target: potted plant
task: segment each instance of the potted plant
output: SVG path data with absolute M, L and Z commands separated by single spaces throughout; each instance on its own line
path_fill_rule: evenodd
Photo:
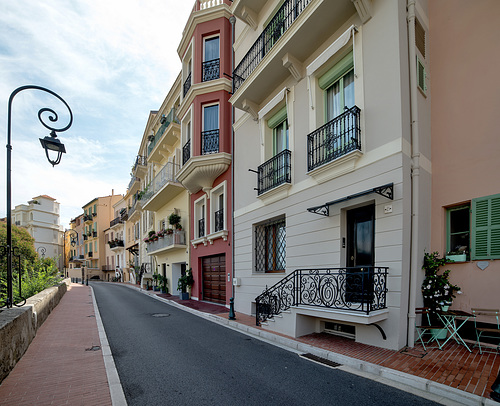
M 422 292 L 424 300 L 424 306 L 429 308 L 433 312 L 440 310 L 446 310 L 451 305 L 453 298 L 456 298 L 455 293 L 461 294 L 461 288 L 458 286 L 451 283 L 449 279 L 450 270 L 446 270 L 438 274 L 439 268 L 447 264 L 447 258 L 440 258 L 437 252 L 425 253 L 424 258 L 423 270 L 425 271 L 425 278 L 422 284 Z
M 162 275 L 158 275 L 158 281 L 160 285 L 161 291 L 164 294 L 168 293 L 168 286 L 167 288 L 168 282 L 168 278 Z
M 192 270 L 191 268 L 187 270 L 186 270 L 184 274 L 178 279 L 178 291 L 179 289 L 181 291 L 180 295 L 180 299 L 183 300 L 188 300 L 189 298 L 189 294 L 187 291 L 187 287 L 191 288 L 191 287 L 194 283 L 194 279 L 192 275 Z
M 463 262 L 467 261 L 467 250 L 466 252 L 467 247 L 463 246 L 453 251 L 448 252 L 446 255 L 446 260 L 449 262 Z
M 171 213 L 168 218 L 169 224 L 175 227 L 175 226 L 179 224 L 181 220 L 181 216 L 175 213 Z
M 160 276 L 162 275 L 156 274 L 152 275 L 154 282 L 153 290 L 156 291 L 160 291 Z

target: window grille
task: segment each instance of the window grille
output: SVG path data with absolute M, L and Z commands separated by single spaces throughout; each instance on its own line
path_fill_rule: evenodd
M 284 218 L 264 224 L 255 227 L 255 248 L 256 272 L 277 272 L 284 271 L 286 267 L 286 221 Z

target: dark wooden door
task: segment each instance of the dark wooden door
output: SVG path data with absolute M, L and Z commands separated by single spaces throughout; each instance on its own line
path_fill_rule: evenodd
M 203 300 L 224 304 L 226 303 L 226 285 L 225 278 L 226 272 L 225 259 L 225 255 L 218 255 L 209 257 L 202 258 L 203 286 Z

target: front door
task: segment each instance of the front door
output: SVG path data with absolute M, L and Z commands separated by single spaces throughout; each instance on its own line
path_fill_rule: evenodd
M 226 304 L 226 282 L 225 276 L 226 272 L 225 261 L 225 255 L 215 255 L 217 256 L 206 257 L 202 258 L 203 286 L 203 300 L 209 301 L 217 303 Z
M 373 292 L 373 269 L 375 261 L 374 250 L 375 228 L 375 212 L 374 205 L 363 207 L 347 211 L 347 251 L 346 266 L 348 267 L 346 283 L 346 301 L 353 302 L 368 302 L 372 300 Z

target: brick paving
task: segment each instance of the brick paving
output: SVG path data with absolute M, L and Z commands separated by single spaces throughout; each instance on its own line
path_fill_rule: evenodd
M 111 405 L 111 399 L 103 357 L 101 350 L 94 351 L 89 349 L 100 344 L 90 287 L 71 283 L 66 293 L 41 327 L 27 351 L 12 371 L 0 385 L 0 405 L 32 406 L 45 405 L 67 405 L 104 406 Z

